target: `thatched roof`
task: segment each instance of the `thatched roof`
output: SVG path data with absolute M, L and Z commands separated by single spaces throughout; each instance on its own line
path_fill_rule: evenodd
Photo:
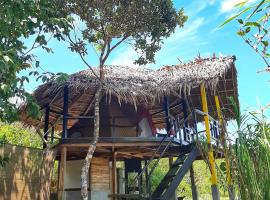
M 142 105 L 146 106 L 152 113 L 162 108 L 163 95 L 166 95 L 170 97 L 172 103 L 183 97 L 189 97 L 194 107 L 201 108 L 199 92 L 199 86 L 203 83 L 206 87 L 208 93 L 212 95 L 216 92 L 220 95 L 223 107 L 231 108 L 226 97 L 233 96 L 238 103 L 237 81 L 235 65 L 235 57 L 215 57 L 213 58 L 198 58 L 186 63 L 182 63 L 178 65 L 164 66 L 160 69 L 154 70 L 143 68 L 133 68 L 126 66 L 106 66 L 104 70 L 105 78 L 103 89 L 107 102 L 113 97 L 118 99 L 119 103 L 126 103 L 131 104 L 135 107 Z M 69 112 L 75 115 L 87 115 L 92 109 L 91 102 L 99 81 L 89 69 L 72 74 L 66 82 L 70 90 Z M 43 109 L 48 103 L 55 110 L 61 112 L 63 104 L 63 85 L 60 85 L 55 82 L 49 82 L 38 87 L 33 94 Z M 214 105 L 212 99 L 209 102 L 210 111 Z M 98 68 L 93 69 L 98 73 Z M 25 122 L 29 120 L 24 117 Z M 208 96 L 210 99 L 214 96 Z

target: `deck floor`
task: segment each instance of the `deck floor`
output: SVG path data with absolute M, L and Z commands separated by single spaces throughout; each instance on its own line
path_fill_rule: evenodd
M 100 137 L 95 152 L 94 156 L 103 157 L 111 157 L 113 152 L 117 152 L 117 159 L 122 160 L 126 158 L 132 158 L 149 159 L 154 153 L 160 144 L 163 138 L 161 137 L 151 137 L 147 138 L 139 137 Z M 69 138 L 63 139 L 62 144 L 59 144 L 56 148 L 67 147 L 67 159 L 80 159 L 85 157 L 89 145 L 93 138 Z M 176 156 L 183 151 L 185 151 L 189 148 L 189 144 L 184 146 L 180 144 L 180 141 L 176 138 L 167 138 L 162 144 L 161 148 L 159 153 L 155 153 L 157 158 L 166 146 L 171 139 L 169 147 L 164 155 L 164 157 L 172 156 Z

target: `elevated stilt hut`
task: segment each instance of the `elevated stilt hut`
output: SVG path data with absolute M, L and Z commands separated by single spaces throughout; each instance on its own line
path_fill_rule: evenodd
M 227 98 L 232 96 L 238 105 L 237 77 L 234 57 L 213 57 L 211 58 L 198 58 L 190 62 L 169 66 L 165 66 L 157 70 L 152 70 L 144 68 L 134 68 L 119 66 L 105 66 L 105 78 L 100 105 L 100 137 L 90 166 L 89 183 L 89 198 L 96 199 L 168 199 L 174 198 L 176 189 L 186 173 L 191 169 L 194 160 L 204 158 L 195 143 L 206 137 L 208 144 L 208 155 L 210 162 L 213 198 L 218 199 L 217 183 L 214 154 L 218 154 L 215 143 L 221 133 L 220 124 L 234 118 L 231 111 L 232 106 Z M 58 195 L 60 199 L 80 199 L 80 171 L 90 143 L 93 137 L 94 97 L 99 82 L 89 69 L 71 75 L 63 85 L 54 81 L 41 85 L 33 94 L 42 109 L 43 115 L 42 120 L 38 121 L 23 116 L 24 121 L 39 128 L 44 127 L 44 148 L 55 148 L 58 153 L 56 158 L 59 162 Z M 153 172 L 159 164 L 159 160 L 166 157 L 170 158 L 169 171 L 157 187 L 153 189 L 151 180 Z M 198 195 L 195 186 L 193 181 L 194 196 Z M 201 121 L 205 126 L 197 126 Z M 220 110 L 224 110 L 223 114 L 221 119 Z M 216 107 L 217 98 L 219 104 L 219 108 Z M 173 163 L 172 157 L 177 158 Z

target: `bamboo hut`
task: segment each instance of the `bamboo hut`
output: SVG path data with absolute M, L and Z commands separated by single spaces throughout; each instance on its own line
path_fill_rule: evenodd
M 235 64 L 235 57 L 220 57 L 197 58 L 190 62 L 169 66 L 164 66 L 157 70 L 143 68 L 133 68 L 125 66 L 106 66 L 104 70 L 105 80 L 102 89 L 102 96 L 100 106 L 100 136 L 90 169 L 89 180 L 89 192 L 91 199 L 141 199 L 145 198 L 160 199 L 170 199 L 182 179 L 183 174 L 191 167 L 193 161 L 201 157 L 194 145 L 201 137 L 207 137 L 210 147 L 219 138 L 220 132 L 215 97 L 219 102 L 225 120 L 234 119 L 230 102 L 228 97 L 233 97 L 238 105 L 237 75 Z M 90 70 L 84 70 L 71 75 L 65 83 L 60 84 L 56 81 L 49 82 L 38 87 L 33 94 L 42 109 L 43 116 L 41 120 L 35 120 L 26 116 L 26 112 L 22 112 L 22 119 L 26 123 L 45 130 L 42 135 L 44 142 L 44 148 L 48 147 L 50 142 L 59 141 L 53 147 L 58 151 L 56 159 L 60 161 L 59 170 L 59 198 L 64 199 L 80 199 L 80 170 L 89 145 L 93 137 L 94 97 L 99 81 Z M 163 180 L 155 191 L 151 191 L 151 177 L 153 162 L 157 163 L 161 157 L 176 157 L 182 160 L 173 176 Z M 200 121 L 205 123 L 206 128 L 200 131 L 197 125 Z M 135 174 L 134 180 L 128 180 L 131 173 Z M 117 162 L 122 163 L 118 170 Z M 171 168 L 177 165 L 171 163 Z M 170 169 L 168 173 L 172 173 Z

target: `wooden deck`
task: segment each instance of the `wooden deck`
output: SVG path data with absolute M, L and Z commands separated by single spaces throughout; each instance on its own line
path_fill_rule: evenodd
M 98 142 L 98 146 L 154 146 L 159 145 L 163 138 L 161 137 L 100 137 Z M 84 146 L 84 145 L 88 146 L 89 144 L 93 139 L 92 137 L 84 137 L 82 138 L 67 138 L 62 140 L 62 145 L 67 146 Z M 167 138 L 164 143 L 165 144 L 171 140 L 172 139 L 172 144 L 178 146 L 180 145 L 180 141 L 177 138 L 173 137 L 175 138 Z
M 151 137 L 147 138 L 139 137 L 100 137 L 95 151 L 94 156 L 98 157 L 102 157 L 111 159 L 113 154 L 116 153 L 118 162 L 125 159 L 125 158 L 130 159 L 130 158 L 148 159 L 153 155 L 160 144 L 163 138 L 161 137 Z M 60 150 L 60 149 L 64 147 L 67 148 L 67 160 L 84 159 L 86 155 L 89 145 L 93 138 L 66 138 L 68 139 L 63 139 L 62 143 L 57 145 L 56 148 Z M 181 144 L 179 140 L 176 138 L 167 138 L 163 143 L 159 153 L 155 153 L 155 157 L 159 157 L 162 151 L 171 139 L 172 139 L 171 143 L 169 147 L 164 154 L 163 157 L 176 157 L 183 153 L 189 152 L 192 148 L 194 144 Z M 57 155 L 56 159 L 59 159 L 60 151 Z M 197 159 L 202 159 L 201 157 Z

